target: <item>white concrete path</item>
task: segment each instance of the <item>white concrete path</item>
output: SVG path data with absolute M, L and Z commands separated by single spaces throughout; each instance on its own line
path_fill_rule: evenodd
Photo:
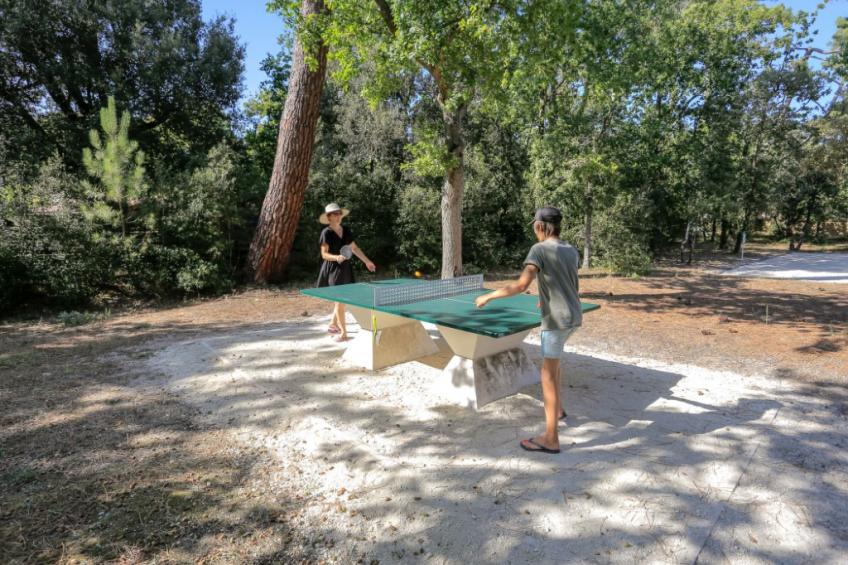
M 162 378 L 139 385 L 164 387 L 204 410 L 209 422 L 229 429 L 245 442 L 267 448 L 278 457 L 280 492 L 304 492 L 304 525 L 334 542 L 324 550 L 327 561 L 478 563 L 845 563 L 848 552 L 848 394 L 844 388 L 815 387 L 767 376 L 752 377 L 608 356 L 596 351 L 570 350 L 563 358 L 569 385 L 564 389 L 570 425 L 561 431 L 561 455 L 527 454 L 517 442 L 540 431 L 542 412 L 538 385 L 476 412 L 450 405 L 431 391 L 450 353 L 374 372 L 352 369 L 341 360 L 342 348 L 323 333 L 328 319 L 308 318 L 301 322 L 170 344 L 149 361 Z M 539 358 L 538 345 L 528 344 L 530 357 Z

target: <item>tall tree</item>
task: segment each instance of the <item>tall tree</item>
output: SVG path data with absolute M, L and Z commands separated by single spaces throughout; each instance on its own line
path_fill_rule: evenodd
M 244 50 L 235 37 L 232 21 L 220 17 L 208 23 L 202 19 L 200 0 L 123 0 L 119 2 L 69 2 L 65 0 L 0 0 L 0 125 L 11 124 L 28 143 L 19 147 L 21 153 L 50 154 L 58 150 L 72 167 L 80 167 L 80 146 L 84 146 L 88 130 L 97 124 L 99 108 L 106 106 L 109 95 L 134 117 L 130 133 L 152 157 L 171 159 L 196 146 L 204 154 L 224 136 L 240 95 Z
M 264 200 L 255 235 L 250 248 L 248 262 L 255 281 L 262 283 L 279 281 L 283 276 L 289 260 L 307 185 L 322 91 L 326 73 L 328 47 L 323 40 L 307 35 L 316 27 L 321 27 L 321 17 L 328 15 L 323 0 L 303 0 L 300 9 L 300 24 L 293 54 L 287 95 L 279 128 L 276 154 L 268 191 Z
M 454 277 L 462 272 L 462 204 L 465 180 L 466 119 L 475 99 L 486 99 L 502 93 L 511 73 L 527 62 L 535 61 L 534 40 L 539 30 L 568 34 L 574 30 L 574 13 L 579 2 L 513 0 L 427 3 L 414 0 L 339 0 L 332 3 L 333 17 L 325 37 L 335 49 L 333 55 L 339 63 L 339 76 L 349 78 L 366 59 L 374 62 L 376 79 L 364 89 L 364 94 L 374 100 L 383 98 L 396 88 L 399 78 L 414 73 L 425 72 L 432 81 L 441 115 L 441 135 L 439 140 L 419 140 L 418 144 L 441 144 L 431 152 L 440 154 L 444 175 L 441 197 L 442 262 L 441 273 L 443 278 Z

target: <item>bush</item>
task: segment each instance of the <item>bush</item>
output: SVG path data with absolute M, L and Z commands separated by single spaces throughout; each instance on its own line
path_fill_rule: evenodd
M 76 326 L 83 325 L 108 318 L 111 312 L 108 309 L 102 312 L 61 311 L 57 316 L 58 322 L 66 326 Z
M 441 239 L 440 194 L 438 190 L 421 186 L 413 185 L 402 191 L 400 195 L 400 206 L 397 226 L 396 239 L 400 261 L 398 267 L 405 273 L 420 271 L 427 275 L 439 275 L 441 263 Z
M 232 281 L 226 274 L 221 272 L 218 266 L 201 258 L 197 253 L 190 249 L 157 245 L 149 245 L 138 252 L 132 253 L 127 259 L 127 277 L 137 292 L 147 295 L 163 296 L 173 294 L 177 289 L 185 293 L 198 293 L 206 291 L 222 291 L 231 287 Z
M 58 158 L 53 158 L 42 166 L 37 177 L 32 182 L 26 183 L 17 178 L 4 186 L 0 206 L 0 223 L 2 230 L 0 241 L 0 306 L 8 309 L 24 301 L 33 300 L 54 304 L 74 305 L 87 302 L 103 287 L 111 284 L 113 265 L 106 242 L 94 239 L 84 220 L 78 212 L 78 204 L 73 195 L 79 186 L 79 181 L 65 170 Z

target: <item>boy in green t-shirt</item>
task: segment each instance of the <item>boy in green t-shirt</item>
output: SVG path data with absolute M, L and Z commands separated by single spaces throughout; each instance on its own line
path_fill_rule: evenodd
M 562 214 L 557 208 L 545 207 L 536 211 L 533 223 L 534 232 L 538 241 L 530 250 L 524 262 L 525 268 L 517 281 L 476 299 L 477 307 L 482 308 L 491 300 L 515 295 L 525 291 L 537 277 L 542 317 L 541 345 L 543 360 L 541 379 L 547 429 L 543 435 L 523 440 L 520 445 L 524 450 L 548 453 L 560 453 L 557 422 L 566 418 L 561 401 L 560 357 L 566 340 L 582 323 L 582 310 L 578 295 L 579 289 L 578 275 L 579 255 L 575 248 L 559 239 Z

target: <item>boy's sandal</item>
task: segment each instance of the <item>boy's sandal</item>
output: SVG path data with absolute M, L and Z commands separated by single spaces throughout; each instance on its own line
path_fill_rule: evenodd
M 520 443 L 521 448 L 527 451 L 534 452 L 538 452 L 550 454 L 558 454 L 561 452 L 560 449 L 550 449 L 545 447 L 538 443 L 532 438 L 528 438 Z M 524 443 L 526 442 L 535 447 L 529 447 Z

